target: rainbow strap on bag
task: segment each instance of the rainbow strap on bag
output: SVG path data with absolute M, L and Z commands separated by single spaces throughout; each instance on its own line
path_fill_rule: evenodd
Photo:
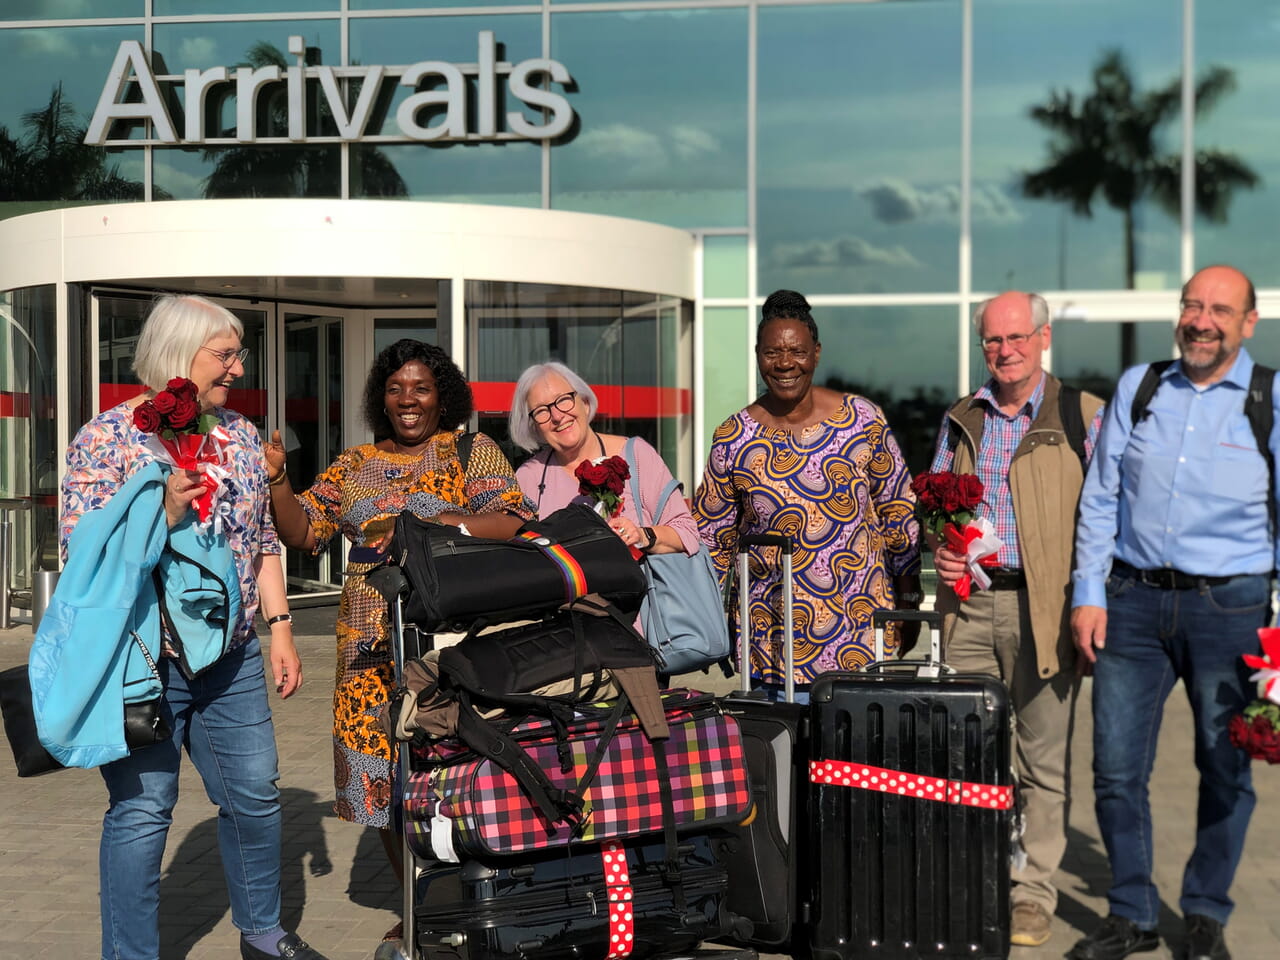
M 578 562 L 563 545 L 553 542 L 543 535 L 534 532 L 526 531 L 518 534 L 518 538 L 525 540 L 535 546 L 555 564 L 565 585 L 566 601 L 572 601 L 586 595 L 588 591 L 586 575 Z

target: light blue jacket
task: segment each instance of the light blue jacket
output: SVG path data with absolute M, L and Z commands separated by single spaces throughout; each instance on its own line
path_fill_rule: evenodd
M 161 684 L 148 666 L 139 639 L 154 661 L 160 656 L 162 615 L 152 571 L 164 583 L 165 619 L 171 623 L 171 641 L 180 638 L 182 671 L 192 676 L 216 661 L 229 648 L 240 613 L 240 594 L 234 561 L 224 536 L 198 529 L 193 513 L 169 530 L 163 503 L 168 466 L 154 461 L 134 474 L 102 508 L 82 515 L 68 543 L 68 559 L 32 646 L 29 667 L 34 712 L 41 742 L 64 766 L 93 767 L 125 757 L 124 704 L 153 700 L 162 694 Z

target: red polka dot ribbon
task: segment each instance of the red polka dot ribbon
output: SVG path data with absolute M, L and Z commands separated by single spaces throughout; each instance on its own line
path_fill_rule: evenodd
M 950 780 L 862 764 L 828 761 L 810 761 L 810 781 L 815 784 L 852 787 L 986 809 L 1007 810 L 1014 806 L 1014 787 Z
M 623 845 L 615 840 L 602 843 L 602 856 L 605 885 L 609 904 L 609 951 L 605 960 L 614 960 L 627 957 L 632 951 L 634 942 L 633 890 L 630 881 L 626 855 Z

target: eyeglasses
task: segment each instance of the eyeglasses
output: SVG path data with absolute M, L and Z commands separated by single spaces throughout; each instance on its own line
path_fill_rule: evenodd
M 784 349 L 774 348 L 759 349 L 759 356 L 764 360 L 771 363 L 776 363 L 786 358 L 796 363 L 802 363 L 808 360 L 811 354 L 810 350 L 806 348 L 788 348 Z
M 979 338 L 979 342 L 985 352 L 998 352 L 1005 343 L 1015 350 L 1021 350 L 1033 336 L 1039 333 L 1042 328 L 1036 328 L 1033 332 Z
M 577 396 L 576 392 L 571 391 L 557 397 L 551 402 L 534 407 L 529 412 L 529 417 L 536 423 L 545 423 L 551 419 L 553 407 L 562 412 L 572 412 Z
M 1206 311 L 1216 320 L 1225 322 L 1233 319 L 1237 314 L 1242 313 L 1225 304 L 1212 304 L 1207 306 L 1199 300 L 1182 300 L 1180 304 L 1181 316 L 1185 318 L 1198 315 Z
M 238 359 L 243 366 L 250 353 L 250 348 L 244 348 L 237 350 L 231 349 L 223 351 L 217 351 L 207 347 L 199 348 L 209 352 L 217 358 L 225 369 L 229 369 Z

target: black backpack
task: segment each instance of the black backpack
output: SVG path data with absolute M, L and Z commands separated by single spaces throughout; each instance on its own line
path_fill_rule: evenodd
M 1244 412 L 1252 430 L 1258 450 L 1265 462 L 1268 470 L 1268 501 L 1269 528 L 1273 536 L 1276 529 L 1276 495 L 1275 460 L 1269 443 L 1274 424 L 1274 412 L 1272 396 L 1275 370 L 1255 362 L 1244 408 Z M 1159 386 L 1163 374 L 1174 361 L 1166 360 L 1149 364 L 1134 395 L 1131 407 L 1131 426 L 1136 427 L 1149 413 L 1149 405 Z

